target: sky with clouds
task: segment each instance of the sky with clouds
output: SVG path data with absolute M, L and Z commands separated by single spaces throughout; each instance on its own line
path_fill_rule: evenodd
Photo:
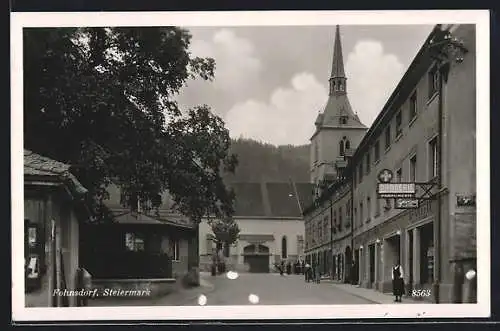
M 203 104 L 209 105 L 224 120 L 233 138 L 245 137 L 277 145 L 298 145 L 307 144 L 314 130 L 314 120 L 326 103 L 328 82 L 332 60 L 335 26 L 255 26 L 251 27 L 186 27 L 193 36 L 190 47 L 191 53 L 196 56 L 206 56 L 214 58 L 216 62 L 215 79 L 211 82 L 200 80 L 190 81 L 177 98 L 182 108 Z M 340 30 L 347 81 L 347 91 L 352 107 L 365 125 L 371 125 L 432 29 L 433 25 L 373 26 L 341 26 Z

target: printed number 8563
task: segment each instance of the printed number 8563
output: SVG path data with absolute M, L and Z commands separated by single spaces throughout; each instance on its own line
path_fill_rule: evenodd
M 414 297 L 427 297 L 431 296 L 431 290 L 429 289 L 413 289 L 412 291 L 411 289 L 410 295 Z

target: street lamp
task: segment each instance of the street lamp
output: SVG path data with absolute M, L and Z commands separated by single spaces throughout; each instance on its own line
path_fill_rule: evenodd
M 434 297 L 436 304 L 440 301 L 439 295 L 441 264 L 441 249 L 440 245 L 442 216 L 441 205 L 442 173 L 442 166 L 443 116 L 443 82 L 447 82 L 450 68 L 452 62 L 459 63 L 463 63 L 465 55 L 468 51 L 463 42 L 456 37 L 447 29 L 442 29 L 442 25 L 438 25 L 431 40 L 429 42 L 427 48 L 430 53 L 431 58 L 435 60 L 439 68 L 438 91 L 438 142 L 437 146 L 438 152 L 438 160 L 437 164 L 438 168 L 437 181 L 439 191 L 437 195 L 437 212 L 435 237 L 436 235 L 435 246 L 436 258 L 435 263 L 436 269 L 435 269 L 433 289 Z M 453 285 L 454 293 L 460 293 L 461 285 L 455 281 Z M 458 294 L 453 296 L 459 296 Z

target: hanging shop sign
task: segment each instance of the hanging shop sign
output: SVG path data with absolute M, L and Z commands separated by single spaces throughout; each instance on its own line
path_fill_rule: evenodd
M 457 207 L 475 207 L 476 205 L 476 198 L 475 194 L 457 194 L 456 197 L 457 202 Z
M 419 200 L 415 198 L 397 198 L 399 199 L 395 199 L 395 209 L 415 209 L 419 207 Z
M 377 189 L 377 193 L 379 198 L 413 198 L 416 193 L 416 188 L 415 183 L 378 183 Z

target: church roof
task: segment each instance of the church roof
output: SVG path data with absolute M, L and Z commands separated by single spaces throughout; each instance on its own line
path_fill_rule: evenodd
M 230 185 L 234 190 L 236 195 L 235 208 L 235 217 L 289 218 L 302 217 L 302 207 L 309 205 L 312 201 L 312 183 L 306 183 L 274 182 L 264 182 L 262 183 L 235 183 Z
M 338 94 L 329 96 L 321 117 L 321 126 L 334 127 L 340 127 L 344 128 L 348 127 L 355 128 L 367 128 L 360 120 L 357 114 L 355 114 L 349 101 L 347 94 Z M 348 120 L 347 120 L 346 124 L 341 124 L 340 120 L 342 116 L 347 116 Z
M 309 183 L 273 182 L 253 182 L 249 183 L 240 182 L 228 184 L 236 193 L 235 206 L 235 217 L 243 218 L 247 217 L 252 218 L 256 217 L 261 218 L 302 218 L 302 209 L 311 204 L 313 196 L 312 194 L 313 184 Z M 106 201 L 106 205 L 117 215 L 123 215 L 128 209 L 120 204 L 120 189 L 114 185 L 110 185 L 107 189 L 111 199 Z M 172 209 L 173 201 L 167 192 L 163 196 L 163 202 L 159 209 L 160 216 L 149 215 L 154 219 L 171 219 L 175 216 L 176 211 Z M 128 215 L 124 221 L 125 222 L 130 222 Z
M 332 65 L 331 78 L 340 77 L 346 77 L 345 75 L 343 58 L 341 41 L 340 36 L 340 29 L 338 24 L 336 27 L 336 30 L 333 57 Z

